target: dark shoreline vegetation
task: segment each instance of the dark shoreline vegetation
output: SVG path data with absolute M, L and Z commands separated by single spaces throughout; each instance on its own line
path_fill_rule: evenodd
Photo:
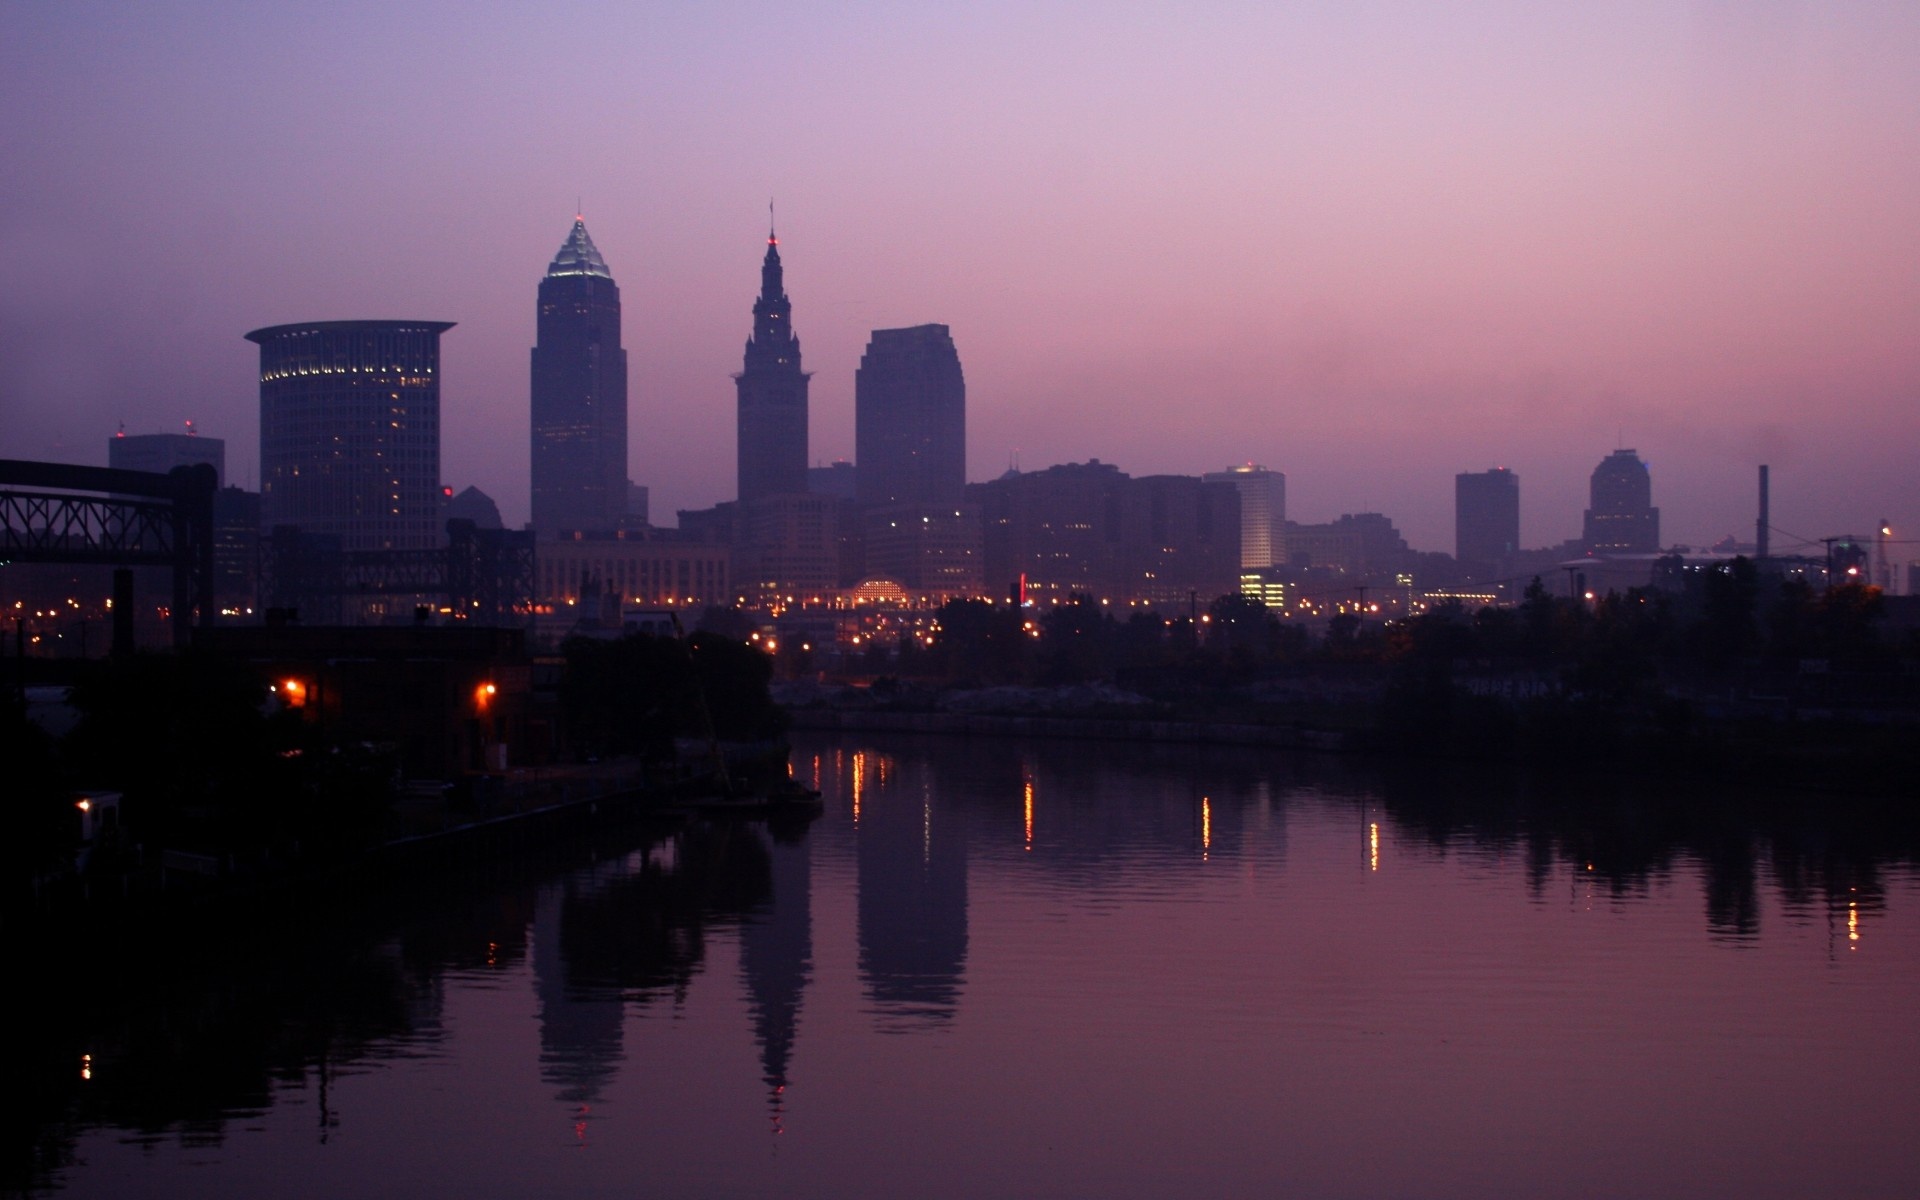
M 204 650 L 62 664 L 72 727 L 55 736 L 33 723 L 14 702 L 0 704 L 0 753 L 7 765 L 13 827 L 0 853 L 0 927 L 30 933 L 51 917 L 139 924 L 168 918 L 204 898 L 282 901 L 287 890 L 323 891 L 374 872 L 396 875 L 386 864 L 457 831 L 463 853 L 478 845 L 566 835 L 582 825 L 637 819 L 709 782 L 715 767 L 709 754 L 683 755 L 678 741 L 749 750 L 731 758 L 735 784 L 765 782 L 738 773 L 770 771 L 787 723 L 769 697 L 770 661 L 743 643 L 707 632 L 685 638 L 571 639 L 560 649 L 565 668 L 547 703 L 572 731 L 565 758 L 545 770 L 467 773 L 444 788 L 430 780 L 424 800 L 402 777 L 399 747 L 344 735 L 275 698 L 265 673 L 231 656 Z M 82 791 L 118 792 L 121 797 L 116 830 L 83 847 L 74 803 Z
M 645 793 L 687 773 L 686 743 L 721 739 L 778 748 L 790 721 L 804 727 L 1227 743 L 1411 761 L 1515 764 L 1550 771 L 1730 781 L 1804 790 L 1824 803 L 1910 803 L 1920 753 L 1920 638 L 1888 630 L 1878 591 L 1852 585 L 1825 593 L 1759 576 L 1744 559 L 1724 569 L 1586 602 L 1550 595 L 1538 580 L 1515 609 L 1441 609 L 1389 625 L 1337 617 L 1318 640 L 1244 596 L 1218 597 L 1200 620 L 1137 614 L 1122 622 L 1086 596 L 1040 614 L 969 599 L 942 607 L 933 639 L 873 650 L 838 681 L 708 628 L 687 637 L 571 638 L 548 702 L 562 736 L 554 761 L 632 763 L 627 791 Z M 307 879 L 405 835 L 400 774 L 390 746 L 335 739 L 299 712 L 271 704 L 259 673 L 232 659 L 200 651 L 79 664 L 71 679 L 75 726 L 55 739 L 9 702 L 0 713 L 0 751 L 7 761 L 14 830 L 0 859 L 6 893 L 0 919 L 15 925 L 51 890 L 120 892 L 169 853 L 230 879 Z M 123 835 L 76 860 L 73 794 L 84 787 L 123 792 Z M 505 780 L 476 774 L 448 800 L 472 824 Z
M 796 681 L 781 690 L 798 724 L 814 727 L 1228 742 L 1392 757 L 1735 777 L 1825 791 L 1910 797 L 1920 743 L 1920 634 L 1887 629 L 1880 592 L 1853 584 L 1827 592 L 1763 577 L 1743 558 L 1721 569 L 1673 578 L 1674 587 L 1638 589 L 1585 601 L 1550 595 L 1538 579 L 1511 609 L 1443 608 L 1390 624 L 1336 617 L 1319 640 L 1244 596 L 1221 596 L 1199 622 L 1144 614 L 1117 621 L 1087 596 L 1046 612 L 1027 630 L 1016 611 L 978 601 L 955 601 L 941 610 L 935 646 L 902 645 L 884 673 L 863 689 Z

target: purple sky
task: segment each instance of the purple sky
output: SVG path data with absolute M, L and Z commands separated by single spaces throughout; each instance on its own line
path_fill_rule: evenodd
M 1133 473 L 1194 473 L 1252 459 L 1286 473 L 1295 520 L 1384 510 L 1419 548 L 1452 550 L 1452 475 L 1504 464 L 1521 474 L 1524 542 L 1535 546 L 1577 535 L 1590 469 L 1619 444 L 1649 459 L 1667 542 L 1752 536 L 1755 465 L 1772 464 L 1776 528 L 1802 538 L 1869 532 L 1885 516 L 1904 539 L 1920 532 L 1920 5 L 1828 3 L 1125 5 L 878 5 L 30 4 L 14 0 L 0 19 L 0 456 L 103 463 L 109 434 L 197 428 L 226 440 L 232 481 L 257 481 L 257 353 L 244 331 L 293 320 L 409 317 L 458 321 L 443 342 L 443 481 L 492 493 L 511 525 L 527 518 L 528 361 L 536 284 L 583 198 L 587 223 L 623 290 L 631 382 L 631 477 L 652 487 L 655 521 L 733 494 L 733 373 L 749 327 L 769 195 L 777 196 L 787 281 L 813 382 L 812 457 L 852 457 L 853 371 L 871 328 L 949 323 L 969 379 L 969 478 L 1097 456 Z

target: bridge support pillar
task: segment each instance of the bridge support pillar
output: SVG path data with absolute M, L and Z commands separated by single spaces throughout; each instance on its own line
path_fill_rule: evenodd
M 110 652 L 115 659 L 130 657 L 134 650 L 134 631 L 135 599 L 132 569 L 123 567 L 114 569 L 112 580 L 112 634 Z

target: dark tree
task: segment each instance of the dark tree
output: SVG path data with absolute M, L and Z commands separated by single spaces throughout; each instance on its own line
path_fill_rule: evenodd
M 756 630 L 756 626 L 751 616 L 734 606 L 709 605 L 703 609 L 695 627 L 696 631 L 705 631 L 743 642 L 747 641 Z
M 1223 662 L 1234 667 L 1245 669 L 1268 664 L 1279 659 L 1279 619 L 1259 600 L 1237 593 L 1230 593 L 1215 598 L 1208 607 L 1208 644 Z
M 931 668 L 936 675 L 959 684 L 1006 684 L 1020 681 L 1025 675 L 1028 639 L 1019 608 L 995 605 L 980 599 L 955 599 L 941 606 L 936 616 L 937 631 L 931 653 Z
M 562 704 L 573 746 L 583 753 L 670 755 L 672 738 L 716 736 L 728 740 L 761 740 L 779 735 L 785 719 L 768 694 L 773 666 L 765 653 L 742 642 L 709 632 L 699 632 L 684 640 L 634 633 L 613 640 L 571 638 L 561 647 L 567 663 L 561 687 Z
M 693 682 L 704 701 L 717 737 L 729 740 L 762 740 L 777 737 L 786 730 L 786 714 L 772 702 L 769 690 L 773 666 L 766 654 L 746 643 L 715 634 L 695 633 L 686 643 L 693 670 Z M 705 732 L 690 724 L 684 711 L 679 725 L 683 733 L 694 735 Z
M 1112 673 L 1110 623 L 1098 603 L 1091 595 L 1072 593 L 1067 604 L 1054 606 L 1040 620 L 1042 659 L 1041 680 L 1048 683 L 1070 683 L 1102 678 Z
M 1690 648 L 1699 661 L 1711 667 L 1723 667 L 1753 652 L 1758 640 L 1757 605 L 1760 593 L 1758 574 L 1752 561 L 1742 556 L 1706 572 L 1701 587 L 1701 625 L 1696 637 L 1690 640 Z

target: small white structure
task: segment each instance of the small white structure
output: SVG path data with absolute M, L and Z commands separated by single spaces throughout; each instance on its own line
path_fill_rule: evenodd
M 75 794 L 75 805 L 80 817 L 80 843 L 89 848 L 98 840 L 115 832 L 119 827 L 122 794 L 116 791 L 86 791 Z

